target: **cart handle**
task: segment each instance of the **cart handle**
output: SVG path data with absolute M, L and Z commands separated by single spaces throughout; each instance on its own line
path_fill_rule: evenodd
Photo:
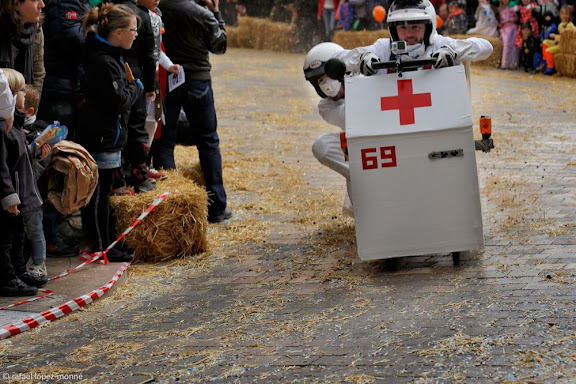
M 435 64 L 437 59 L 402 60 L 400 55 L 396 60 L 376 62 L 372 64 L 373 69 L 377 70 L 384 69 L 392 69 L 400 74 L 403 70 L 412 69 Z M 346 73 L 346 66 L 344 62 L 337 58 L 330 58 L 325 65 L 325 74 L 332 79 L 339 80 L 343 80 Z

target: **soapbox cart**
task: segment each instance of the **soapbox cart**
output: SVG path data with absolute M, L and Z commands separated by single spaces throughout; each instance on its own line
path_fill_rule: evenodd
M 374 63 L 377 68 L 391 68 L 388 74 L 365 77 L 345 77 L 346 101 L 346 138 L 350 169 L 358 255 L 363 260 L 370 260 L 444 253 L 452 255 L 455 265 L 460 262 L 460 252 L 484 249 L 482 218 L 475 150 L 479 143 L 486 153 L 493 145 L 489 135 L 483 135 L 484 139 L 475 143 L 466 71 L 463 65 L 431 70 L 403 71 L 401 61 Z M 328 62 L 326 72 L 332 78 L 343 77 L 343 62 Z M 411 65 L 431 65 L 429 59 Z

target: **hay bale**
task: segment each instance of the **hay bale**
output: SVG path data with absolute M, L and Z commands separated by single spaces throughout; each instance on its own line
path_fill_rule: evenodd
M 231 47 L 263 49 L 281 52 L 294 52 L 296 41 L 296 34 L 293 25 L 286 23 L 278 22 L 274 22 L 268 19 L 249 17 L 240 17 L 238 27 L 227 27 L 228 43 Z M 336 31 L 333 39 L 334 43 L 341 45 L 344 49 L 351 49 L 362 46 L 367 46 L 373 44 L 378 38 L 389 38 L 389 33 L 387 29 L 372 31 Z M 494 49 L 492 55 L 486 60 L 472 63 L 478 65 L 494 67 L 498 67 L 501 57 L 502 44 L 499 37 L 489 37 L 469 35 L 453 35 L 449 37 L 457 39 L 462 39 L 472 37 L 480 37 L 489 41 L 492 45 Z
M 251 17 L 243 17 L 238 20 L 237 35 L 238 33 L 237 39 L 238 47 L 243 48 L 254 48 L 253 38 L 252 34 L 254 33 L 255 23 L 256 25 L 256 19 Z
M 288 23 L 278 22 L 273 22 L 269 20 L 265 20 L 263 24 L 264 29 L 263 34 L 262 45 L 261 49 L 265 49 L 280 52 L 292 52 L 295 45 L 296 40 L 294 27 Z
M 176 171 L 168 171 L 168 180 L 159 181 L 157 190 L 132 196 L 111 196 L 111 205 L 117 218 L 117 229 L 120 234 L 133 223 L 161 192 L 170 190 L 171 194 L 134 228 L 124 239 L 124 243 L 135 251 L 136 261 L 157 262 L 167 261 L 176 257 L 193 255 L 203 252 L 207 249 L 207 216 L 208 196 L 204 188 L 196 184 Z
M 449 37 L 456 39 L 464 39 L 472 37 L 476 37 L 484 39 L 491 43 L 493 47 L 493 52 L 490 57 L 482 61 L 476 61 L 471 63 L 471 65 L 476 66 L 476 65 L 485 66 L 496 68 L 498 67 L 501 60 L 502 45 L 501 41 L 499 37 L 491 37 L 476 35 L 450 35 Z
M 502 49 L 502 42 L 500 37 L 493 37 L 477 36 L 485 39 L 489 41 L 493 47 L 493 52 L 490 57 L 484 60 L 479 62 L 475 62 L 474 65 L 478 65 L 491 67 L 495 68 L 499 67 L 501 61 Z
M 559 74 L 563 76 L 572 77 L 576 77 L 576 50 L 575 53 L 567 53 L 561 52 L 554 55 L 554 59 L 555 67 Z
M 238 31 L 238 27 L 232 26 L 226 26 L 227 42 L 227 46 L 229 47 L 233 47 L 237 48 L 240 47 L 238 41 L 238 35 L 239 37 Z
M 383 29 L 382 30 L 372 31 L 336 31 L 333 39 L 334 43 L 340 45 L 346 49 L 351 49 L 362 46 L 367 46 L 373 44 L 377 39 L 382 38 L 388 38 L 389 34 L 387 30 Z
M 250 17 L 243 17 L 239 19 L 239 25 L 236 31 L 237 46 L 243 48 L 265 49 L 274 51 L 285 52 L 292 52 L 295 44 L 295 35 L 293 27 L 289 23 L 275 22 L 267 19 Z
M 560 40 L 560 44 L 561 52 L 563 53 L 576 54 L 576 27 L 571 29 L 567 29 L 562 32 L 562 36 Z

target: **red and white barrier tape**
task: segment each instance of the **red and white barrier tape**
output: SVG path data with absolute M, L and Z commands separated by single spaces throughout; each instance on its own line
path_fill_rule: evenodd
M 79 297 L 66 303 L 26 319 L 19 323 L 7 326 L 0 330 L 0 340 L 10 337 L 36 327 L 49 321 L 54 320 L 85 306 L 103 296 L 116 282 L 128 268 L 131 262 L 127 262 L 122 264 L 112 279 L 104 286 L 85 295 Z M 125 236 L 135 227 L 157 206 L 171 193 L 169 192 L 164 192 L 156 198 L 138 218 L 103 252 L 90 253 L 91 259 L 70 270 L 48 279 L 53 280 L 65 276 L 98 259 L 103 255 L 105 259 L 105 263 L 107 263 L 106 253 L 111 249 Z M 5 309 L 40 299 L 52 294 L 51 290 L 42 290 L 48 294 L 29 299 L 0 308 Z
M 132 230 L 153 210 L 171 193 L 167 191 L 159 195 L 147 208 L 116 240 L 108 246 L 106 250 L 102 252 L 97 252 L 89 254 L 81 255 L 82 259 L 86 260 L 85 262 L 70 270 L 49 278 L 49 281 L 57 279 L 65 276 L 78 270 L 86 265 L 98 260 L 102 257 L 104 257 L 104 264 L 108 263 L 106 253 L 111 249 L 124 237 Z
M 37 315 L 25 319 L 18 323 L 7 326 L 0 330 L 0 340 L 5 339 L 33 328 L 37 327 L 42 324 L 52 321 L 87 305 L 103 296 L 117 281 L 124 273 L 131 263 L 130 261 L 122 264 L 114 276 L 107 284 L 102 287 L 59 306 L 43 312 Z
M 1 307 L 0 306 L 0 310 L 3 310 L 11 308 L 20 305 L 35 301 L 49 296 L 53 294 L 53 291 L 47 289 L 39 290 L 39 291 L 45 294 L 31 298 L 18 302 Z

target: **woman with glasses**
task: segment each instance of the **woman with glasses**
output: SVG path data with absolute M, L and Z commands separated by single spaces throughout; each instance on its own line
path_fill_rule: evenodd
M 143 92 L 143 84 L 133 77 L 129 67 L 124 63 L 122 55 L 123 50 L 129 50 L 137 34 L 137 17 L 131 9 L 125 6 L 106 3 L 99 8 L 94 8 L 83 18 L 83 27 L 86 32 L 86 59 L 84 65 L 85 71 L 82 86 L 86 100 L 80 120 L 76 141 L 88 150 L 98 165 L 98 184 L 89 204 L 82 209 L 82 228 L 91 236 L 92 252 L 104 251 L 110 244 L 114 230 L 110 225 L 110 195 L 112 188 L 115 170 L 121 166 L 121 153 L 126 143 L 128 134 L 127 125 L 131 106 L 136 102 Z M 131 254 L 113 248 L 107 254 L 108 260 L 119 262 L 133 260 Z

